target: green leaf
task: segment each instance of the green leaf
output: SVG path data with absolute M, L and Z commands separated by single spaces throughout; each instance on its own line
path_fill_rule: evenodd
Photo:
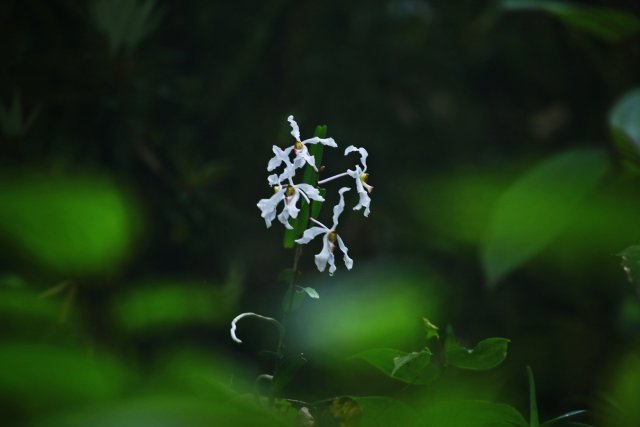
M 403 402 L 388 397 L 378 396 L 370 396 L 362 397 L 350 396 L 350 399 L 356 402 L 359 410 L 359 419 L 357 424 L 358 427 L 377 427 L 400 426 L 406 426 L 413 425 L 411 420 L 415 420 L 415 415 L 410 407 Z M 348 422 L 342 425 L 356 425 Z
M 565 420 L 581 415 L 586 414 L 587 410 L 574 410 L 576 411 L 571 411 L 559 416 L 545 422 L 541 424 L 541 427 L 550 427 L 558 423 L 562 423 L 563 426 L 581 424 L 574 422 L 568 422 Z M 583 426 L 586 424 L 582 424 Z
M 431 382 L 439 375 L 439 371 L 436 366 L 431 364 L 431 354 L 428 349 L 418 352 L 407 353 L 403 351 L 387 348 L 380 348 L 376 349 L 370 349 L 352 356 L 350 358 L 360 359 L 368 363 L 390 377 L 409 384 L 423 385 Z
M 38 266 L 71 275 L 90 275 L 110 272 L 124 261 L 130 253 L 138 233 L 138 215 L 134 204 L 122 189 L 111 182 L 102 178 L 85 176 L 73 179 L 67 178 L 39 177 L 28 178 L 20 177 L 0 180 L 0 237 Z
M 505 338 L 488 338 L 481 341 L 476 345 L 474 349 L 468 349 L 461 346 L 449 337 L 445 349 L 446 361 L 451 365 L 462 369 L 477 370 L 489 370 L 501 364 L 506 359 L 509 340 Z
M 292 268 L 286 268 L 282 270 L 279 272 L 277 280 L 278 283 L 282 283 L 288 285 L 290 284 L 292 279 L 293 279 L 294 271 Z
M 439 328 L 428 319 L 427 318 L 423 318 L 424 325 L 426 334 L 426 341 L 431 340 L 429 339 L 433 338 L 439 339 Z
M 526 427 L 528 424 L 522 415 L 514 408 L 509 405 L 477 400 L 435 400 L 437 401 L 427 403 L 425 408 L 421 414 L 421 425 L 432 427 L 451 427 L 455 426 L 474 427 Z
M 539 427 L 539 420 L 537 402 L 537 396 L 535 384 L 535 381 L 532 370 L 529 365 L 527 368 L 527 372 L 529 388 L 530 417 L 530 421 L 529 423 L 530 427 Z
M 296 219 L 291 219 L 290 223 L 293 229 L 285 231 L 283 244 L 285 248 L 289 249 L 295 247 L 295 240 L 301 237 L 308 226 L 310 214 L 309 205 L 302 199 L 300 211 Z M 311 144 L 307 146 L 309 154 L 315 158 L 316 167 L 320 167 L 322 159 L 324 146 L 321 144 Z M 302 182 L 313 186 L 317 186 L 317 173 L 310 165 L 306 165 Z M 327 126 L 316 126 L 314 137 L 326 138 Z M 322 202 L 312 201 L 312 210 L 319 212 Z M 320 188 L 320 194 L 324 196 L 326 189 L 324 193 Z
M 282 308 L 285 313 L 291 312 L 297 310 L 300 306 L 305 294 L 305 293 L 298 288 L 294 289 L 293 299 L 291 293 L 291 288 L 288 288 L 283 298 L 282 303 Z
M 608 42 L 618 42 L 632 35 L 640 30 L 640 20 L 632 14 L 622 10 L 602 7 L 582 5 L 568 2 L 537 0 L 505 0 L 501 3 L 504 9 L 513 11 L 530 10 L 544 11 L 551 14 L 566 24 L 590 33 Z
M 306 363 L 306 359 L 303 356 L 303 354 L 297 354 L 284 360 L 275 373 L 272 383 L 272 390 L 275 392 L 282 390 L 291 380 L 296 372 Z
M 301 287 L 300 289 L 305 292 L 308 296 L 314 299 L 318 299 L 320 298 L 319 295 L 316 290 L 310 287 Z
M 576 149 L 553 157 L 536 165 L 515 181 L 501 196 L 494 207 L 486 238 L 482 250 L 482 260 L 488 284 L 493 286 L 502 278 L 541 251 L 559 235 L 572 220 L 584 198 L 596 188 L 608 170 L 608 159 L 604 152 L 594 149 Z
M 628 92 L 618 100 L 611 110 L 609 116 L 609 124 L 613 141 L 619 154 L 628 167 L 637 172 L 640 170 L 640 87 Z

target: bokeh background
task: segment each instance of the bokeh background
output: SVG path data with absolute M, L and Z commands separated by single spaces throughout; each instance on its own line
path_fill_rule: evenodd
M 293 252 L 282 247 L 283 227 L 266 228 L 255 204 L 269 194 L 266 166 L 272 147 L 292 144 L 286 117 L 292 113 L 307 137 L 322 123 L 340 146 L 363 146 L 369 151 L 369 183 L 375 186 L 369 219 L 347 208 L 339 226 L 356 264 L 350 272 L 341 266 L 332 278 L 315 270 L 312 255 L 321 249 L 317 240 L 303 251 L 301 284 L 317 289 L 320 299 L 304 299 L 292 316 L 285 350 L 291 354 L 303 352 L 308 362 L 279 395 L 306 401 L 342 396 L 389 396 L 408 400 L 446 393 L 509 404 L 528 415 L 527 365 L 535 372 L 541 420 L 580 408 L 590 411 L 581 421 L 601 425 L 637 425 L 639 389 L 640 300 L 621 265 L 620 251 L 640 242 L 640 190 L 634 163 L 633 129 L 640 121 L 636 99 L 627 127 L 612 132 L 612 108 L 637 85 L 640 68 L 640 4 L 634 1 L 593 1 L 580 4 L 613 9 L 543 9 L 550 2 L 388 0 L 303 2 L 279 0 L 219 2 L 11 0 L 0 3 L 0 319 L 0 415 L 12 425 L 258 425 L 271 419 L 235 396 L 251 392 L 256 375 L 270 372 L 274 362 L 261 350 L 273 350 L 277 338 L 269 326 L 248 320 L 239 327 L 243 346 L 229 340 L 229 320 L 247 310 L 279 318 L 286 286 L 277 276 L 292 263 Z M 409 387 L 348 356 L 376 346 L 412 351 L 424 347 L 423 316 L 445 330 L 450 326 L 460 341 L 471 347 L 485 337 L 510 338 L 507 361 L 488 372 L 449 372 L 433 387 Z M 351 166 L 339 150 L 325 150 L 326 173 Z M 630 146 L 618 144 L 620 132 L 630 138 Z

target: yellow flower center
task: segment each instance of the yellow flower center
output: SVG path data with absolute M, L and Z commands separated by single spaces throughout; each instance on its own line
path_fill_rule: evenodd
M 278 193 L 281 189 L 281 187 L 276 185 L 276 186 L 273 187 L 274 193 L 274 194 Z
M 297 150 L 302 150 L 304 146 L 301 141 L 296 141 L 294 144 L 294 149 Z
M 369 175 L 368 173 L 364 173 L 359 176 L 361 177 L 359 177 L 362 182 L 365 183 L 367 182 Z
M 285 191 L 285 195 L 288 197 L 292 196 L 296 193 L 296 189 L 292 186 L 288 186 Z
M 333 243 L 335 242 L 337 238 L 337 233 L 333 230 L 329 232 L 327 237 L 328 237 L 329 242 Z

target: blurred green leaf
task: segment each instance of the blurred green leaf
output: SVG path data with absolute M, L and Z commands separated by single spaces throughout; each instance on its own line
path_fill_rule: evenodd
M 594 190 L 607 172 L 608 162 L 606 155 L 602 151 L 593 149 L 576 149 L 545 160 L 532 168 L 524 174 L 505 191 L 495 205 L 488 232 L 482 251 L 482 261 L 489 285 L 495 285 L 498 281 L 542 250 L 571 222 L 580 204 L 586 196 Z
M 11 399 L 16 405 L 27 405 L 32 408 L 49 407 L 54 408 L 58 405 L 92 401 L 114 397 L 121 393 L 130 379 L 129 373 L 122 365 L 111 359 L 103 357 L 95 357 L 70 349 L 41 344 L 4 342 L 0 346 L 0 394 Z
M 272 385 L 272 390 L 275 392 L 282 390 L 292 379 L 296 372 L 307 362 L 301 353 L 293 356 L 286 358 L 278 367 L 273 378 Z
M 278 275 L 277 282 L 282 283 L 288 285 L 290 284 L 292 279 L 293 279 L 294 271 L 292 268 L 288 268 L 281 270 L 279 274 Z
M 631 167 L 636 170 L 640 169 L 640 88 L 636 88 L 622 96 L 614 105 L 609 114 L 609 124 L 614 142 L 623 160 L 627 160 L 631 163 Z
M 234 281 L 229 281 L 223 285 L 194 283 L 189 281 L 177 282 L 161 281 L 157 283 L 140 285 L 114 300 L 113 312 L 116 323 L 129 332 L 156 332 L 165 331 L 169 328 L 182 327 L 190 325 L 209 324 L 226 324 L 233 315 L 240 292 L 240 284 Z
M 291 288 L 288 288 L 282 300 L 282 308 L 284 312 L 288 312 L 297 310 L 300 306 L 304 297 L 305 293 L 296 287 L 293 291 L 293 298 L 291 292 Z
M 426 349 L 422 351 L 409 353 L 399 350 L 387 348 L 374 349 L 366 350 L 350 357 L 350 359 L 360 359 L 368 363 L 390 377 L 404 382 L 410 384 L 424 385 L 429 383 L 436 379 L 439 373 L 438 369 L 434 366 L 429 366 L 431 361 L 431 353 Z
M 430 340 L 431 338 L 435 338 L 439 339 L 439 328 L 434 324 L 426 318 L 423 318 L 423 321 L 426 334 L 426 341 Z
M 531 368 L 527 365 L 527 373 L 529 389 L 529 393 L 530 421 L 529 423 L 530 427 L 539 427 L 539 419 L 537 401 L 537 396 L 534 376 Z
M 509 340 L 504 338 L 488 338 L 481 341 L 472 349 L 468 349 L 461 346 L 454 340 L 448 339 L 446 349 L 446 360 L 451 365 L 462 369 L 477 370 L 487 370 L 492 369 L 500 364 L 506 359 Z
M 283 243 L 285 248 L 293 248 L 295 245 L 295 240 L 301 237 L 308 226 L 310 214 L 309 206 L 304 200 L 300 200 L 301 206 L 297 219 L 291 219 L 290 224 L 294 228 L 285 230 L 284 239 Z M 320 144 L 309 144 L 307 147 L 309 154 L 315 158 L 316 167 L 320 167 L 322 161 L 324 145 Z M 317 186 L 317 173 L 310 165 L 306 165 L 302 182 L 313 186 Z M 326 138 L 327 126 L 317 126 L 315 130 L 314 137 Z M 311 210 L 314 212 L 312 216 L 316 217 L 322 205 L 322 202 L 312 201 Z M 320 188 L 320 194 L 324 196 L 326 190 Z
M 433 427 L 526 427 L 528 424 L 522 415 L 514 408 L 509 405 L 477 400 L 437 400 L 427 404 L 425 409 L 421 413 L 421 417 L 422 425 Z
M 570 421 L 568 419 L 581 415 L 586 414 L 587 411 L 583 410 L 574 410 L 576 411 L 571 411 L 559 416 L 545 422 L 541 424 L 541 427 L 550 427 L 555 425 L 566 426 L 587 426 L 589 425 L 581 423 Z
M 602 7 L 583 5 L 576 3 L 557 1 L 533 0 L 503 0 L 502 5 L 504 9 L 514 11 L 529 10 L 546 11 L 567 24 L 590 33 L 608 42 L 618 42 L 632 35 L 640 30 L 640 20 L 632 14 L 622 10 Z
M 121 189 L 107 180 L 94 177 L 79 177 L 74 179 L 44 178 L 5 179 L 0 185 L 0 235 L 17 249 L 30 256 L 29 260 L 47 268 L 73 275 L 103 273 L 113 270 L 126 258 L 133 246 L 138 233 L 138 217 L 134 205 Z
M 317 291 L 314 289 L 310 287 L 301 287 L 300 289 L 306 293 L 310 298 L 315 299 L 319 299 L 320 297 Z
M 398 400 L 387 397 L 379 396 L 370 396 L 362 397 L 350 396 L 351 399 L 356 402 L 360 411 L 357 427 L 377 427 L 400 426 L 411 426 L 415 421 L 415 415 L 409 406 Z M 356 424 L 345 423 L 342 425 L 354 425 Z

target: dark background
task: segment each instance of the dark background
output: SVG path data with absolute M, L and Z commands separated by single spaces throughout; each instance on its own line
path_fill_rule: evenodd
M 370 219 L 346 209 L 340 231 L 356 263 L 350 273 L 341 265 L 332 279 L 315 271 L 312 256 L 320 246 L 305 247 L 302 279 L 320 292 L 320 300 L 306 300 L 293 319 L 287 349 L 304 351 L 309 361 L 284 394 L 297 398 L 406 393 L 402 386 L 345 357 L 369 347 L 400 347 L 407 351 L 423 346 L 420 318 L 426 316 L 442 328 L 452 325 L 460 339 L 470 345 L 492 335 L 512 340 L 506 363 L 490 373 L 452 374 L 451 384 L 467 384 L 470 396 L 506 402 L 527 413 L 526 365 L 535 371 L 542 420 L 573 409 L 606 410 L 607 398 L 623 360 L 638 346 L 640 307 L 615 254 L 639 241 L 637 181 L 622 175 L 606 119 L 615 100 L 639 83 L 639 35 L 610 43 L 541 12 L 506 12 L 495 1 L 308 1 L 156 2 L 139 41 L 113 45 L 100 21 L 97 1 L 4 1 L 0 7 L 0 101 L 7 107 L 19 97 L 25 117 L 36 111 L 29 125 L 13 133 L 5 128 L 1 137 L 2 205 L 34 199 L 22 214 L 45 228 L 59 227 L 40 193 L 72 194 L 78 182 L 90 201 L 96 187 L 123 197 L 131 228 L 110 260 L 92 267 L 41 262 L 29 244 L 53 245 L 45 250 L 64 253 L 71 240 L 20 242 L 21 224 L 2 214 L 0 267 L 6 302 L 21 292 L 57 306 L 36 317 L 28 302 L 4 305 L 6 347 L 16 342 L 115 355 L 135 374 L 135 392 L 157 382 L 170 391 L 174 383 L 158 380 L 154 368 L 171 352 L 185 349 L 232 362 L 239 378 L 250 384 L 258 373 L 270 370 L 271 362 L 255 354 L 274 345 L 269 327 L 247 321 L 241 333 L 246 345 L 238 346 L 228 338 L 228 321 L 245 310 L 279 317 L 285 285 L 276 281 L 280 270 L 291 265 L 292 251 L 281 248 L 282 227 L 265 228 L 255 204 L 269 193 L 266 167 L 273 143 L 283 147 L 292 143 L 286 117 L 293 113 L 305 138 L 321 123 L 342 148 L 351 145 L 367 147 L 373 200 Z M 573 220 L 545 249 L 491 288 L 484 275 L 480 254 L 494 201 L 519 175 L 538 162 L 574 147 L 601 148 L 610 155 L 612 167 L 604 182 L 574 215 Z M 18 393 L 11 377 L 3 373 L 0 387 L 8 416 L 24 422 L 85 406 L 82 399 L 42 405 L 38 376 Z M 338 172 L 350 166 L 338 151 L 325 150 L 326 169 Z M 640 16 L 640 4 L 633 1 L 597 1 L 589 4 L 613 7 Z M 79 199 L 78 221 L 89 221 L 88 230 L 101 226 L 100 216 L 88 218 Z M 28 364 L 7 364 L 5 370 L 32 370 Z M 115 12 L 131 2 L 115 1 L 106 8 Z

